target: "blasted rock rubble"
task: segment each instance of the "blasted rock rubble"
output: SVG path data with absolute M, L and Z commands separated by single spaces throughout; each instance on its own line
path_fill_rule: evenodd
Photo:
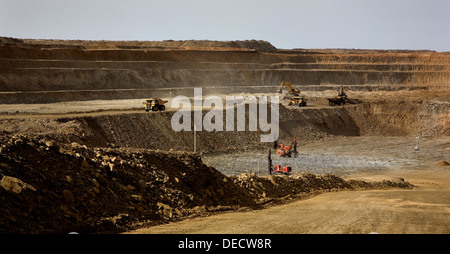
M 69 232 L 92 233 L 115 233 L 195 216 L 203 216 L 217 212 L 241 209 L 251 209 L 316 192 L 344 189 L 403 188 L 414 188 L 401 178 L 394 181 L 368 182 L 351 180 L 347 181 L 332 175 L 315 175 L 308 173 L 300 173 L 289 176 L 256 176 L 250 173 L 239 176 L 227 177 L 215 169 L 204 164 L 198 154 L 183 152 L 168 152 L 139 149 L 107 148 L 90 148 L 77 143 L 59 144 L 50 140 L 34 138 L 22 135 L 16 135 L 12 137 L 2 137 L 0 159 L 0 214 L 0 233 L 65 233 Z

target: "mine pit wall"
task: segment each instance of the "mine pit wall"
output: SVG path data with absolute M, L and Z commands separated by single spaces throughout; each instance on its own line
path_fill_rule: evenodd
M 450 102 L 438 101 L 432 101 L 416 99 L 417 100 L 392 100 L 373 102 L 364 102 L 356 106 L 346 107 L 346 111 L 360 129 L 360 135 L 366 135 L 395 136 L 414 135 L 414 136 L 431 137 L 450 136 Z
M 302 91 L 317 91 L 336 90 L 341 84 L 349 91 L 450 90 L 450 54 L 427 51 L 328 50 L 280 50 L 263 41 L 227 42 L 197 41 L 135 42 L 49 41 L 35 40 L 23 40 L 0 37 L 0 103 L 44 103 L 83 100 L 133 99 L 151 97 L 172 97 L 178 95 L 192 96 L 194 87 L 203 87 L 203 95 L 218 93 L 274 93 L 282 81 L 289 81 Z M 299 110 L 280 109 L 280 140 L 286 139 L 290 142 L 293 136 L 303 141 L 326 139 L 338 136 L 377 135 L 410 135 L 449 136 L 448 102 L 436 102 L 425 100 L 388 101 L 378 98 L 379 100 L 338 108 L 306 108 Z M 111 116 L 80 117 L 75 120 L 80 122 L 86 134 L 84 138 L 73 135 L 69 138 L 93 145 L 105 145 L 109 144 L 166 150 L 170 147 L 181 150 L 192 149 L 193 135 L 187 132 L 175 133 L 170 127 L 171 111 L 156 114 L 127 114 Z M 227 149 L 261 148 L 259 132 L 207 132 L 198 132 L 198 151 L 220 151 Z M 309 98 L 313 104 L 317 98 Z
M 292 110 L 280 105 L 280 122 L 279 143 L 291 143 L 295 136 L 299 144 L 317 141 L 334 140 L 339 137 L 367 135 L 378 136 L 408 136 L 435 137 L 450 136 L 450 103 L 400 101 L 398 102 L 388 102 L 366 103 L 341 107 L 319 108 L 306 108 L 299 110 Z M 142 148 L 148 149 L 193 151 L 193 131 L 174 132 L 171 127 L 171 119 L 174 112 L 160 112 L 158 113 L 142 113 L 85 117 L 66 119 L 59 119 L 62 122 L 75 120 L 80 123 L 80 134 L 64 136 L 63 142 L 75 142 L 89 146 L 108 146 Z M 222 152 L 230 152 L 266 149 L 273 146 L 273 143 L 260 143 L 262 132 L 242 131 L 218 131 L 196 131 L 197 152 L 203 153 Z
M 257 87 L 272 92 L 284 81 L 289 81 L 304 91 L 321 91 L 334 86 L 345 85 L 348 91 L 372 90 L 449 89 L 450 81 L 450 54 L 425 51 L 402 51 L 390 53 L 366 50 L 356 50 L 337 54 L 329 52 L 301 50 L 278 50 L 266 42 L 192 42 L 202 47 L 192 47 L 176 48 L 182 45 L 192 45 L 188 42 L 145 42 L 69 42 L 59 41 L 47 42 L 28 40 L 8 40 L 0 37 L 0 103 L 49 103 L 59 101 L 82 100 L 143 98 L 153 94 L 164 95 L 163 90 L 168 89 L 166 95 L 177 95 L 169 92 L 197 87 L 222 90 L 229 88 L 238 92 L 249 92 L 258 91 Z
M 140 113 L 113 115 L 107 115 L 58 119 L 62 123 L 72 121 L 79 123 L 78 130 L 72 135 L 67 135 L 58 138 L 64 142 L 75 142 L 93 147 L 102 146 L 130 147 L 152 149 L 193 151 L 194 131 L 183 131 L 177 132 L 172 129 L 171 124 L 172 117 L 175 112 L 168 111 L 155 113 Z M 280 120 L 279 141 L 292 143 L 294 136 L 300 143 L 326 139 L 332 139 L 336 136 L 355 136 L 359 135 L 360 130 L 344 108 L 326 108 L 319 110 L 310 109 L 298 110 L 292 110 L 280 105 Z M 197 152 L 214 152 L 257 150 L 273 147 L 273 143 L 260 143 L 261 135 L 271 132 L 261 132 L 258 126 L 258 131 L 248 131 L 248 120 L 246 126 L 246 131 L 236 131 L 236 122 L 234 131 L 215 131 L 209 132 L 204 130 L 196 132 Z M 226 125 L 226 112 L 224 112 L 224 129 Z M 246 110 L 246 120 L 250 114 Z

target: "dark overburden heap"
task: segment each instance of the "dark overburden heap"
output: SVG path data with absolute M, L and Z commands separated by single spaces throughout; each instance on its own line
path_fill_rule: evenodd
M 22 136 L 16 136 L 7 140 L 2 140 L 0 159 L 0 176 L 1 180 L 0 195 L 0 228 L 2 233 L 79 232 L 112 232 L 126 229 L 137 222 L 148 221 L 152 223 L 180 218 L 205 209 L 218 209 L 222 207 L 255 205 L 253 199 L 226 177 L 216 170 L 205 165 L 197 155 L 179 152 L 135 151 L 106 148 L 88 148 L 75 143 L 58 146 L 51 141 L 33 139 Z
M 413 186 L 401 179 L 395 182 L 385 181 L 377 183 L 369 183 L 361 181 L 347 181 L 332 175 L 316 175 L 304 173 L 287 176 L 258 177 L 248 174 L 238 177 L 227 177 L 215 169 L 204 164 L 197 154 L 182 152 L 166 152 L 138 149 L 108 148 L 89 148 L 77 143 L 59 144 L 47 139 L 37 139 L 19 135 L 0 138 L 0 233 L 65 233 L 73 231 L 84 233 L 119 232 L 142 226 L 146 226 L 219 211 L 238 209 L 242 207 L 257 207 L 272 201 L 279 200 L 299 194 L 341 189 L 404 187 L 409 188 Z

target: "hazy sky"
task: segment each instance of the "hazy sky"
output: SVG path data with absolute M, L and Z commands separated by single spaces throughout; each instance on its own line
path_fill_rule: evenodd
M 206 0 L 61 0 L 0 0 L 0 36 L 20 38 L 45 39 L 123 40 L 187 40 L 191 39 L 222 40 L 266 40 L 279 48 L 349 48 L 372 49 L 427 49 L 439 51 L 450 51 L 450 0 L 281 0 L 224 0 L 218 1 Z

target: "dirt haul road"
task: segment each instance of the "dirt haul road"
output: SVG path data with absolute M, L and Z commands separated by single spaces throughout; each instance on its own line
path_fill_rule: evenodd
M 207 217 L 191 219 L 176 223 L 172 223 L 133 231 L 128 233 L 145 234 L 200 234 L 204 233 L 227 234 L 251 233 L 256 234 L 282 234 L 325 233 L 366 234 L 371 233 L 392 234 L 403 233 L 407 234 L 450 233 L 450 197 L 449 186 L 450 178 L 448 173 L 443 173 L 434 172 L 432 177 L 427 173 L 417 171 L 406 177 L 419 187 L 413 190 L 383 190 L 330 192 L 321 194 L 305 200 L 296 201 L 291 203 L 266 209 L 234 213 L 227 213 Z

